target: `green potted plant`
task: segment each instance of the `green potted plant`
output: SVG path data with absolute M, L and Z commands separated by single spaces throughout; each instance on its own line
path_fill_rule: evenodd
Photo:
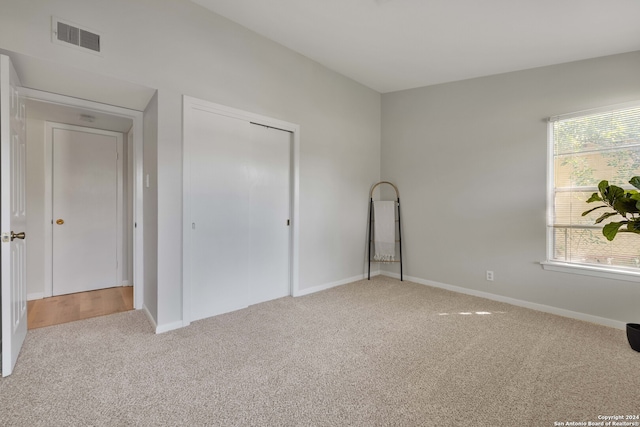
M 601 204 L 582 213 L 582 217 L 597 210 L 605 208 L 608 209 L 596 219 L 594 223 L 599 224 L 610 217 L 619 216 L 623 218 L 618 221 L 612 221 L 603 226 L 603 235 L 611 242 L 619 232 L 627 232 L 640 234 L 640 192 L 640 176 L 635 176 L 628 182 L 638 190 L 626 190 L 614 185 L 609 185 L 608 181 L 604 180 L 599 183 L 598 188 L 599 191 L 592 194 L 586 203 L 600 202 Z M 634 350 L 640 352 L 640 324 L 628 323 L 626 326 L 627 337 L 630 345 Z

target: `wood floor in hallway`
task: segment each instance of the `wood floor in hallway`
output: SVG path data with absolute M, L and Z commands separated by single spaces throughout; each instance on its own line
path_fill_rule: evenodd
M 124 286 L 52 297 L 36 300 L 28 301 L 28 329 L 32 329 L 116 313 L 133 309 L 133 286 Z

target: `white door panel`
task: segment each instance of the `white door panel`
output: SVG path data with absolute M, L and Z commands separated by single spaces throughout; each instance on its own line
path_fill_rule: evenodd
M 290 217 L 289 197 L 290 151 L 291 137 L 289 132 L 253 125 L 251 129 L 252 153 L 253 160 L 249 183 L 250 187 L 250 247 L 249 251 L 250 275 L 250 305 L 290 295 L 289 276 L 289 228 L 287 222 Z
M 257 126 L 247 121 L 193 108 L 185 127 L 186 143 L 189 147 L 190 217 L 188 221 L 192 223 L 190 247 L 191 320 L 196 320 L 245 307 L 251 304 L 289 295 L 289 212 L 290 138 L 290 133 Z
M 12 373 L 27 332 L 26 275 L 26 242 L 20 234 L 26 230 L 26 112 L 24 103 L 18 93 L 19 82 L 18 77 L 8 57 L 0 54 L 0 196 L 0 219 L 2 231 L 1 256 L 2 343 L 2 375 L 6 376 Z
M 249 244 L 249 236 L 246 230 L 248 215 L 247 181 L 250 146 L 245 137 L 249 124 L 239 120 L 195 110 L 193 125 L 190 130 L 191 152 L 191 177 L 192 223 L 196 225 L 192 232 L 192 252 L 191 270 L 192 292 L 192 321 L 248 306 L 247 296 L 249 279 L 247 264 Z
M 117 247 L 118 169 L 117 165 L 118 137 L 114 135 L 67 129 L 53 128 L 52 151 L 53 165 L 52 169 L 53 231 L 52 266 L 53 296 L 118 286 L 117 275 Z

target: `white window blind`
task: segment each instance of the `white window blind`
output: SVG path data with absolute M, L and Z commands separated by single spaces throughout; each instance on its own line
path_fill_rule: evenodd
M 597 225 L 593 223 L 602 212 L 595 212 L 583 217 L 582 213 L 596 205 L 585 203 L 591 194 L 598 191 L 597 186 L 601 180 L 607 180 L 611 184 L 627 189 L 633 188 L 628 182 L 634 175 L 640 175 L 640 104 L 635 106 L 573 114 L 551 118 L 549 123 L 550 155 L 550 185 L 548 231 L 548 260 L 581 265 L 599 265 L 621 270 L 640 271 L 640 236 L 632 233 L 619 233 L 613 241 L 609 241 L 602 235 L 602 227 L 608 222 L 621 220 L 618 215 Z

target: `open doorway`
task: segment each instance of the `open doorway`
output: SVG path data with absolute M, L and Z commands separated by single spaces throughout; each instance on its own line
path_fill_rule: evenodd
M 29 328 L 60 323 L 142 307 L 141 222 L 136 219 L 141 216 L 141 122 L 142 113 L 121 108 L 23 88 L 27 109 L 27 228 L 30 239 L 27 257 L 27 298 L 29 302 Z M 68 221 L 75 216 L 74 224 L 85 221 L 84 228 L 73 229 Z M 84 270 L 86 277 L 74 284 L 68 282 L 80 276 L 77 269 Z M 78 157 L 78 151 L 93 144 L 98 148 L 84 152 Z M 103 200 L 106 188 L 112 201 L 107 203 Z M 93 189 L 98 194 L 96 200 L 88 200 Z M 84 259 L 87 252 L 98 253 L 91 259 Z M 90 206 L 98 203 L 102 204 L 98 210 Z M 102 161 L 105 156 L 113 157 L 108 162 Z M 97 227 L 101 234 L 92 236 Z M 75 188 L 73 183 L 87 183 Z M 79 197 L 68 198 L 79 191 Z M 63 216 L 61 206 L 67 211 Z M 90 178 L 98 181 L 89 183 Z
M 29 329 L 133 309 L 133 192 L 133 119 L 69 105 L 62 105 L 31 98 L 26 100 L 27 120 L 27 168 L 29 172 L 27 182 L 27 225 L 30 241 L 28 246 L 27 269 L 28 325 Z

